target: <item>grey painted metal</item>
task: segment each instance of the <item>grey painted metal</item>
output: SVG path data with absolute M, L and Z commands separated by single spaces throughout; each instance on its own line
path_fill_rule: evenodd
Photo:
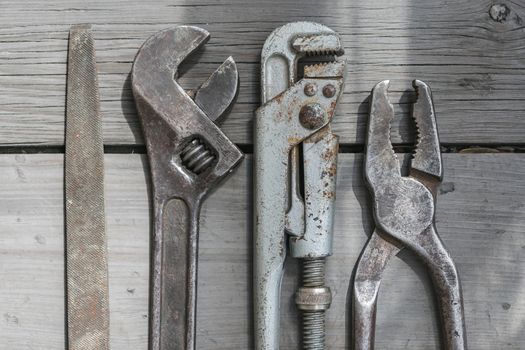
M 306 55 L 330 54 L 339 56 L 343 51 L 339 36 L 329 28 L 319 24 L 308 22 L 295 22 L 280 27 L 273 31 L 266 41 L 261 54 L 261 99 L 264 105 L 256 111 L 255 134 L 255 174 L 254 283 L 255 350 L 279 349 L 279 311 L 280 287 L 287 248 L 285 230 L 290 236 L 293 257 L 312 259 L 306 263 L 304 280 L 314 280 L 313 285 L 305 285 L 297 297 L 299 307 L 305 310 L 303 333 L 303 344 L 305 349 L 318 349 L 324 347 L 324 310 L 309 310 L 306 294 L 315 300 L 320 288 L 324 287 L 324 257 L 331 255 L 335 189 L 335 174 L 338 140 L 331 132 L 330 127 L 337 101 L 342 92 L 345 62 L 341 60 L 305 68 L 304 79 L 297 81 L 298 60 Z M 299 165 L 304 162 L 304 200 L 301 195 Z M 335 93 L 328 97 L 323 94 L 323 88 L 331 84 L 335 89 Z M 303 160 L 300 159 L 297 147 L 300 143 L 303 148 Z M 319 303 L 326 305 L 327 296 L 323 293 L 324 299 L 318 298 Z
M 295 258 L 317 258 L 332 255 L 334 212 L 336 193 L 337 155 L 339 138 L 327 129 L 323 129 L 302 143 L 303 154 L 304 191 L 305 195 L 303 208 L 304 229 L 299 236 L 294 235 L 289 238 L 291 256 Z
M 201 28 L 189 26 L 180 26 L 161 31 L 151 37 L 144 43 L 135 59 L 132 72 L 132 87 L 146 142 L 153 186 L 154 224 L 152 243 L 150 326 L 150 350 L 184 349 L 189 350 L 195 349 L 196 294 L 199 217 L 201 204 L 207 194 L 239 164 L 243 156 L 239 149 L 228 139 L 214 122 L 229 109 L 235 98 L 238 88 L 238 75 L 235 63 L 230 57 L 208 80 L 194 96 L 203 96 L 197 105 L 175 80 L 179 64 L 209 39 L 209 33 Z
M 414 104 L 413 115 L 418 131 L 417 151 L 411 164 L 409 176 L 405 177 L 401 175 L 400 165 L 391 145 L 390 136 L 390 125 L 395 113 L 387 97 L 389 81 L 383 81 L 377 84 L 372 91 L 369 125 L 365 161 L 365 177 L 372 195 L 376 227 L 357 264 L 353 288 L 353 349 L 373 349 L 377 297 L 383 273 L 390 259 L 405 247 L 415 252 L 427 267 L 433 282 L 439 306 L 443 340 L 443 348 L 449 350 L 462 350 L 467 348 L 462 292 L 458 272 L 452 259 L 438 235 L 435 226 L 436 193 L 443 175 L 437 127 L 430 88 L 424 82 L 415 80 L 413 84 L 418 94 L 418 101 Z
M 67 338 L 68 350 L 109 350 L 109 303 L 107 254 L 104 195 L 104 160 L 103 141 L 94 43 L 89 25 L 76 25 L 71 28 L 69 44 L 65 151 L 65 197 L 67 310 Z

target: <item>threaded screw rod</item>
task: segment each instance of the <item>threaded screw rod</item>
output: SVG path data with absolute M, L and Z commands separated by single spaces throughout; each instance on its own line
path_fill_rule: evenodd
M 295 299 L 297 306 L 302 312 L 302 341 L 304 350 L 324 350 L 325 338 L 325 312 L 330 307 L 331 301 L 331 292 L 329 288 L 325 286 L 325 257 L 320 258 L 314 258 L 302 259 L 302 285 L 298 290 L 296 294 Z

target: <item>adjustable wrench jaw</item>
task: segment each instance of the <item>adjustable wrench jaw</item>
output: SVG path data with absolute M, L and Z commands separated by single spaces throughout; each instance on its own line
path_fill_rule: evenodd
M 235 99 L 238 89 L 238 75 L 235 64 L 230 57 L 226 61 L 194 95 L 196 101 L 176 82 L 177 70 L 180 63 L 209 40 L 209 33 L 199 27 L 181 26 L 162 31 L 149 38 L 140 49 L 134 62 L 132 73 L 132 87 L 139 115 L 142 123 L 155 184 L 163 184 L 157 193 L 165 196 L 164 200 L 175 197 L 181 198 L 190 203 L 205 196 L 216 183 L 233 170 L 243 157 L 242 153 L 224 134 L 214 122 L 218 118 L 228 109 Z M 214 102 L 205 104 L 205 100 Z M 199 155 L 203 159 L 194 159 Z
M 152 260 L 150 306 L 150 350 L 195 349 L 197 260 L 200 205 L 205 196 L 240 163 L 243 156 L 239 149 L 231 142 L 215 123 L 227 111 L 237 95 L 238 87 L 238 73 L 233 59 L 228 58 L 197 91 L 189 95 L 175 80 L 178 66 L 185 58 L 209 40 L 209 34 L 204 30 L 196 27 L 182 26 L 161 31 L 148 39 L 137 54 L 132 71 L 132 88 L 146 143 L 153 186 L 154 225 L 152 243 Z
M 339 37 L 335 32 L 319 24 L 307 22 L 298 22 L 285 25 L 277 29 L 268 37 L 262 50 L 261 75 L 262 92 L 261 97 L 264 105 L 257 110 L 255 124 L 255 189 L 254 268 L 255 350 L 275 350 L 279 348 L 279 316 L 280 288 L 287 248 L 285 230 L 290 236 L 290 247 L 293 257 L 323 257 L 331 254 L 331 233 L 335 192 L 335 172 L 338 138 L 330 132 L 330 123 L 343 88 L 345 61 L 341 60 L 326 64 L 305 68 L 304 79 L 297 81 L 297 63 L 301 57 L 311 54 L 339 55 L 343 52 Z M 297 147 L 300 143 L 303 147 L 305 186 L 305 198 L 312 201 L 306 205 L 300 195 L 298 173 L 299 154 Z M 328 185 L 325 189 L 329 197 L 317 198 L 310 193 L 318 193 L 323 177 Z M 314 225 L 313 219 L 323 219 L 323 231 L 327 233 L 322 240 L 316 231 L 321 221 Z M 317 215 L 316 209 L 325 209 L 324 217 Z M 310 203 L 318 204 L 320 208 L 314 208 Z

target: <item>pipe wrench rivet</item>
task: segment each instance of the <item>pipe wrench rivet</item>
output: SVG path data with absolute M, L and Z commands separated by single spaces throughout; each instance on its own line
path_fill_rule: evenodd
M 321 127 L 325 122 L 325 112 L 323 108 L 317 102 L 312 104 L 308 104 L 302 107 L 299 115 L 301 124 L 305 127 L 309 129 L 315 129 Z
M 322 91 L 324 96 L 324 97 L 329 98 L 333 98 L 331 97 L 335 96 L 336 90 L 335 86 L 331 84 L 326 84 L 328 85 L 324 86 Z
M 309 97 L 316 95 L 317 91 L 317 86 L 314 84 L 308 83 L 310 84 L 306 84 L 304 88 L 304 92 L 306 96 L 311 96 Z

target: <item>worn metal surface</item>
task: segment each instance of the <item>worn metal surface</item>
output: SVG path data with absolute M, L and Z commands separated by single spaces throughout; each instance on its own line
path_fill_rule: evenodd
M 239 149 L 224 135 L 214 121 L 222 115 L 234 101 L 238 87 L 238 76 L 235 64 L 230 57 L 193 96 L 206 96 L 197 105 L 175 80 L 179 64 L 209 39 L 209 33 L 201 28 L 189 26 L 180 26 L 158 32 L 146 41 L 137 54 L 132 71 L 132 87 L 146 142 L 153 186 L 154 224 L 152 244 L 150 327 L 150 350 L 195 349 L 197 259 L 200 206 L 206 195 L 239 164 L 243 156 Z
M 218 118 L 225 115 L 226 110 L 232 105 L 232 101 L 236 98 L 239 90 L 238 85 L 239 77 L 235 62 L 232 57 L 229 57 L 200 87 L 195 93 L 194 102 L 200 107 L 210 120 L 218 123 Z
M 295 22 L 279 27 L 270 34 L 263 47 L 261 57 L 261 99 L 264 104 L 256 113 L 255 132 L 255 207 L 254 284 L 255 350 L 279 349 L 279 333 L 280 287 L 287 248 L 285 230 L 290 236 L 290 247 L 292 256 L 304 259 L 303 287 L 296 298 L 298 307 L 303 310 L 303 349 L 324 349 L 324 312 L 330 303 L 330 298 L 319 290 L 324 287 L 324 258 L 332 253 L 332 241 L 338 138 L 331 133 L 330 126 L 338 99 L 342 92 L 345 62 L 341 60 L 304 68 L 304 79 L 297 81 L 299 59 L 307 55 L 341 55 L 343 51 L 339 36 L 330 29 L 320 24 L 308 22 Z M 330 84 L 335 93 L 328 97 L 321 92 Z M 300 174 L 301 164 L 304 171 L 304 192 L 301 187 Z M 301 160 L 298 144 L 302 148 L 303 156 Z
M 67 311 L 67 336 L 68 348 L 72 350 L 100 350 L 109 349 L 109 304 L 107 254 L 105 224 L 104 193 L 104 158 L 101 115 L 100 117 L 98 86 L 94 44 L 89 24 L 72 26 L 70 33 L 68 65 L 66 132 L 65 145 L 65 203 L 66 247 Z
M 304 181 L 304 204 L 303 208 L 305 228 L 299 235 L 291 234 L 289 241 L 290 255 L 295 258 L 312 258 L 325 257 L 332 254 L 334 213 L 335 209 L 337 162 L 338 138 L 328 130 L 324 129 L 302 144 L 303 152 L 302 164 Z
M 377 297 L 383 273 L 390 259 L 405 247 L 412 250 L 423 262 L 427 267 L 432 280 L 439 307 L 439 315 L 442 327 L 443 349 L 464 350 L 467 346 L 462 292 L 457 270 L 453 261 L 438 235 L 435 226 L 435 212 L 437 188 L 442 178 L 443 174 L 436 121 L 430 88 L 422 81 L 415 80 L 413 84 L 418 94 L 418 99 L 414 106 L 413 114 L 418 130 L 417 150 L 409 170 L 409 176 L 402 176 L 398 160 L 393 150 L 390 139 L 390 124 L 395 114 L 387 96 L 389 81 L 383 81 L 377 84 L 372 91 L 369 125 L 365 161 L 365 177 L 372 195 L 376 227 L 357 264 L 353 288 L 353 345 L 355 349 L 372 349 L 374 345 L 374 333 Z

